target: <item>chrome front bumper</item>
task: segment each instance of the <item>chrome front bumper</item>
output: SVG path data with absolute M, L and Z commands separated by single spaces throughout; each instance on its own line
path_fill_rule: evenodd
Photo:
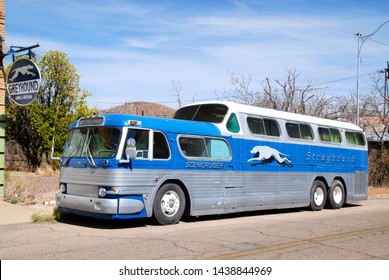
M 127 198 L 110 199 L 104 198 L 98 198 L 86 197 L 57 193 L 56 196 L 56 203 L 58 207 L 87 212 L 93 213 L 114 215 L 119 214 L 133 214 L 141 212 L 145 207 L 143 201 L 137 199 Z

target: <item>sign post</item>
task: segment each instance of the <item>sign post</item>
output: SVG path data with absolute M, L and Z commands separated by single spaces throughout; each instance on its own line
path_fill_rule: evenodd
M 12 65 L 8 74 L 7 81 L 7 89 L 9 96 L 13 101 L 19 105 L 24 106 L 29 104 L 33 102 L 36 98 L 38 94 L 40 88 L 41 82 L 41 77 L 39 69 L 37 65 L 30 59 L 23 58 L 18 60 Z

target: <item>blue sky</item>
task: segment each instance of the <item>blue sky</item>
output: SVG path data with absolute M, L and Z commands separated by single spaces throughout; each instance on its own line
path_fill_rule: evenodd
M 147 0 L 78 1 L 74 0 L 6 0 L 6 45 L 28 46 L 39 43 L 40 47 L 34 50 L 41 55 L 50 50 L 58 50 L 67 53 L 69 59 L 81 76 L 81 86 L 93 95 L 87 99 L 90 106 L 100 108 L 109 108 L 126 102 L 141 101 L 157 102 L 177 109 L 173 81 L 182 85 L 181 96 L 185 104 L 195 101 L 215 99 L 232 89 L 228 72 L 252 77 L 252 90 L 261 90 L 260 82 L 267 78 L 284 80 L 288 70 L 296 69 L 299 74 L 298 84 L 313 83 L 329 94 L 347 94 L 356 92 L 357 37 L 353 35 L 359 32 L 363 35 L 370 34 L 389 18 L 389 6 L 386 0 L 286 1 L 256 0 Z M 360 76 L 361 92 L 370 90 L 369 74 L 384 69 L 389 58 L 389 23 L 383 26 L 371 39 L 366 41 L 361 50 L 362 59 Z

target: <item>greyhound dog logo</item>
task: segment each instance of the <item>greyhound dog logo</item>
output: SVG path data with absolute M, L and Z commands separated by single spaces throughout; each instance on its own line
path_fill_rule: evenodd
M 17 68 L 12 71 L 13 75 L 11 78 L 9 78 L 10 81 L 14 81 L 19 75 L 19 74 L 26 75 L 30 75 L 34 77 L 36 74 L 28 70 L 35 68 L 34 67 L 33 65 L 27 65 L 25 66 L 24 66 Z
M 286 157 L 290 155 L 282 153 L 275 149 L 268 146 L 255 146 L 250 152 L 255 156 L 247 161 L 249 162 L 253 162 L 254 166 L 256 164 L 266 164 L 271 162 L 275 160 L 280 164 L 284 166 L 292 166 L 292 162 Z

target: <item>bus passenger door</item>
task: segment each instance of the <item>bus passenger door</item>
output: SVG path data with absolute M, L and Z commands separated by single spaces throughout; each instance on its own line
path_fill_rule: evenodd
M 151 176 L 156 183 L 162 178 L 167 175 L 172 173 L 173 166 L 172 159 L 171 150 L 169 146 L 167 138 L 165 134 L 159 131 L 152 131 L 150 139 L 152 144 L 150 147 L 150 151 L 152 158 L 150 164 L 151 168 L 150 173 L 151 171 Z
M 121 159 L 124 160 L 126 158 L 125 153 L 125 149 L 128 142 L 131 139 L 135 140 L 136 157 L 132 159 L 129 163 L 121 163 L 120 166 L 125 169 L 122 176 L 121 181 L 129 186 L 134 187 L 149 187 L 153 183 L 150 177 L 150 143 L 150 130 L 137 128 L 124 128 L 123 132 L 122 147 L 121 149 L 122 151 Z
M 240 155 L 236 154 L 233 158 L 234 161 L 229 161 L 231 162 L 226 163 L 227 167 L 227 170 L 224 183 L 225 189 L 225 212 L 232 212 L 239 211 L 239 209 L 244 207 L 244 196 L 243 177 L 242 172 L 237 171 L 237 164 L 236 162 Z M 235 151 L 240 150 L 235 147 Z

